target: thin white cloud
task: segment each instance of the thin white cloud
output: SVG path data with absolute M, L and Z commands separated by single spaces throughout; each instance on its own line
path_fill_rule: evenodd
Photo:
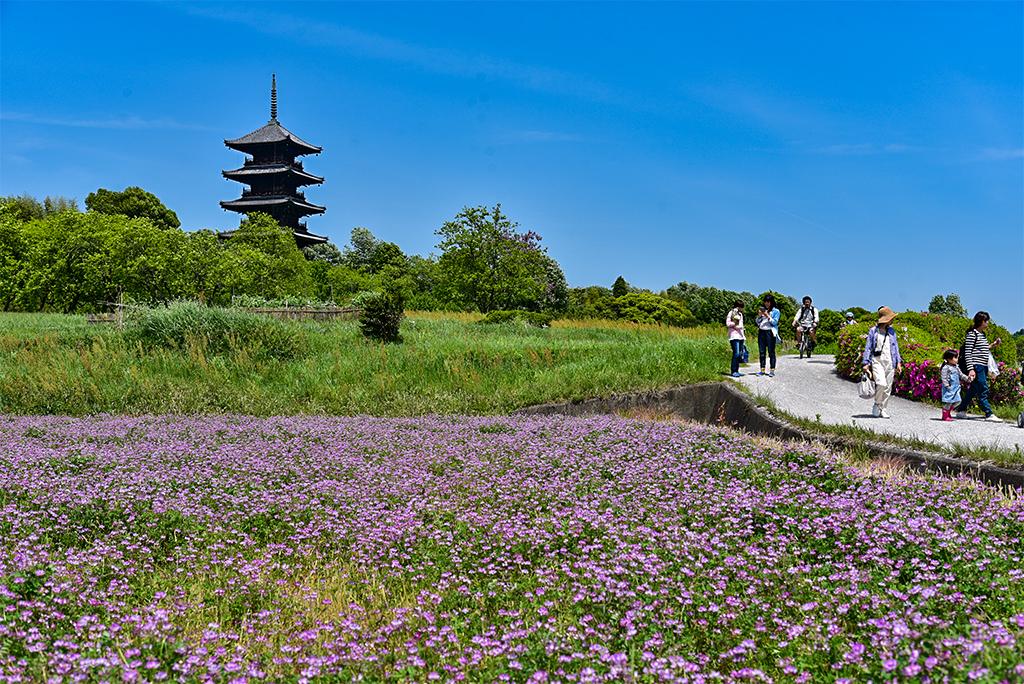
M 1020 159 L 1024 158 L 1024 148 L 984 148 L 978 157 L 983 160 L 989 160 L 996 161 Z
M 0 116 L 0 120 L 52 126 L 120 130 L 158 130 L 156 129 L 207 131 L 211 127 L 181 122 L 167 118 L 148 119 L 136 116 L 97 118 L 75 118 L 57 117 L 18 112 L 2 112 Z
M 737 85 L 720 85 L 705 87 L 697 87 L 690 90 L 690 95 L 707 106 L 766 131 L 789 138 L 795 133 L 806 135 L 833 128 L 834 123 L 829 116 L 804 103 Z
M 479 55 L 466 54 L 450 49 L 424 46 L 323 21 L 310 21 L 281 13 L 234 10 L 196 5 L 187 5 L 182 8 L 191 15 L 240 25 L 257 32 L 284 36 L 306 44 L 312 43 L 375 59 L 410 65 L 431 72 L 445 75 L 499 79 L 533 90 L 572 95 L 598 101 L 621 101 L 622 97 L 603 83 L 563 71 Z
M 855 144 L 836 144 L 815 148 L 811 151 L 818 154 L 845 156 L 861 156 L 904 153 L 920 149 L 909 145 L 892 143 L 888 144 L 868 143 L 857 143 Z

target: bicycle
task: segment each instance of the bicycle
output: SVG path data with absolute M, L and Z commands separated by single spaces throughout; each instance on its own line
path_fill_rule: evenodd
M 813 326 L 800 325 L 801 332 L 799 346 L 799 358 L 803 360 L 805 353 L 807 358 L 811 358 L 811 354 L 814 348 L 814 344 L 810 334 L 814 330 Z

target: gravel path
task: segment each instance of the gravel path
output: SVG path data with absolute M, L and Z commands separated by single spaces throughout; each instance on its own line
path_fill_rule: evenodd
M 871 414 L 872 401 L 858 398 L 856 384 L 841 378 L 834 372 L 834 356 L 824 355 L 801 360 L 795 356 L 780 356 L 775 378 L 756 376 L 756 362 L 740 370 L 748 373 L 737 380 L 756 394 L 769 399 L 781 409 L 795 416 L 814 420 L 819 416 L 822 423 L 850 425 L 903 437 L 930 441 L 948 447 L 959 445 L 996 447 L 1009 450 L 1024 449 L 1024 430 L 1011 423 L 994 424 L 983 421 L 980 414 L 971 414 L 971 419 L 942 422 L 940 408 L 895 397 L 889 403 L 890 419 L 873 418 Z

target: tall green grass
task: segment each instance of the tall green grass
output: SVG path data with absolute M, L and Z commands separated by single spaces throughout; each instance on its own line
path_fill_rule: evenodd
M 207 337 L 185 335 L 168 344 L 147 344 L 132 331 L 85 325 L 81 317 L 0 313 L 0 412 L 38 414 L 239 412 L 260 415 L 312 413 L 317 414 L 411 415 L 465 413 L 500 413 L 531 404 L 718 379 L 728 367 L 729 349 L 719 331 L 710 329 L 678 329 L 617 323 L 576 321 L 543 330 L 515 324 L 487 326 L 474 325 L 474 317 L 411 314 L 402 327 L 403 345 L 383 345 L 363 339 L 355 322 L 319 323 L 279 322 L 301 339 L 301 346 L 286 358 L 261 353 L 250 344 L 211 345 Z
M 305 332 L 302 327 L 269 316 L 252 314 L 239 309 L 206 306 L 195 302 L 177 302 L 165 307 L 133 310 L 126 319 L 124 338 L 130 343 L 137 342 L 148 348 L 186 349 L 191 345 L 200 346 L 208 353 L 223 354 L 232 351 L 243 351 L 251 356 L 284 359 L 294 358 L 302 353 L 307 343 Z

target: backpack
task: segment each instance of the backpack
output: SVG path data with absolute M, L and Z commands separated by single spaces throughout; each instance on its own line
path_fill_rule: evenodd
M 960 347 L 959 354 L 958 365 L 961 371 L 965 374 L 969 373 L 969 370 L 967 356 L 967 340 L 965 335 L 965 339 Z M 969 330 L 967 334 L 969 336 L 972 330 Z

